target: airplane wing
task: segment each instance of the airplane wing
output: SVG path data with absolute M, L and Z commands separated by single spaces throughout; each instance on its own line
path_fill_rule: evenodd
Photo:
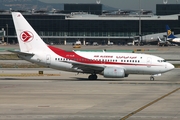
M 62 62 L 71 63 L 73 66 L 73 68 L 80 69 L 84 72 L 82 73 L 95 73 L 93 72 L 97 73 L 101 73 L 104 69 L 104 67 L 100 67 L 95 65 L 89 64 L 77 63 L 70 61 L 64 61 Z
M 27 53 L 18 51 L 12 50 L 7 50 L 7 51 L 21 55 L 35 55 L 32 53 Z
M 162 41 L 158 35 L 158 39 L 160 43 Z

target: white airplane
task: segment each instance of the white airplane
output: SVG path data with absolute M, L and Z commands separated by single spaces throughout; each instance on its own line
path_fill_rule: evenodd
M 97 80 L 97 74 L 100 74 L 107 78 L 121 78 L 128 77 L 129 74 L 146 74 L 151 75 L 150 80 L 154 80 L 154 76 L 167 72 L 173 69 L 174 67 L 173 65 L 167 62 L 162 58 L 152 55 L 143 54 L 129 53 L 125 53 L 101 52 L 96 52 L 74 51 L 66 51 L 46 44 L 40 37 L 26 20 L 21 13 L 17 12 L 12 12 L 13 21 L 14 23 L 20 48 L 20 51 L 10 51 L 16 53 L 17 53 L 19 57 L 28 61 L 58 70 L 62 70 L 72 72 L 83 73 L 90 74 L 88 79 L 93 80 Z
M 180 38 L 179 38 L 174 35 L 173 34 L 169 26 L 167 25 L 166 25 L 167 39 L 169 42 L 180 45 Z

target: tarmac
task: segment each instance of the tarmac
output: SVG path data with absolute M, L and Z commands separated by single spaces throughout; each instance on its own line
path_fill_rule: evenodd
M 150 75 L 130 75 L 126 78 L 116 79 L 108 79 L 98 75 L 98 80 L 88 80 L 88 74 L 79 74 L 55 70 L 48 68 L 0 68 L 0 120 L 179 120 L 180 118 L 180 76 L 179 78 L 180 69 L 176 68 L 169 72 L 165 73 L 160 76 L 155 77 L 155 81 L 149 81 Z M 158 55 L 159 56 L 163 56 L 167 59 L 175 59 L 179 64 L 179 46 L 162 47 L 152 46 L 87 46 L 89 47 L 82 46 L 82 48 L 76 50 L 91 50 L 89 49 L 98 50 L 104 49 L 111 50 L 135 50 L 139 52 Z M 2 63 L 7 62 L 12 64 L 15 62 L 18 64 L 23 63 L 27 64 L 28 62 L 20 60 L 12 61 L 14 60 L 9 60 L 5 61 L 1 60 Z M 66 50 L 73 50 L 72 46 L 57 46 Z M 1 54 L 10 53 L 5 51 L 1 51 Z M 16 49 L 19 47 L 15 46 L 10 48 Z M 3 50 L 8 48 L 6 45 Z
M 35 68 L 28 69 L 10 68 L 8 69 L 1 69 L 0 72 L 4 74 L 35 73 L 41 71 L 46 75 L 36 76 L 20 76 L 16 77 L 12 76 L 0 76 L 0 120 L 127 120 L 180 120 L 180 79 L 179 77 L 180 69 L 175 69 L 160 76 L 155 78 L 155 81 L 149 81 L 149 75 L 131 75 L 127 78 L 117 79 L 108 79 L 98 75 L 98 80 L 87 80 L 88 74 L 78 74 L 44 68 L 35 69 Z M 46 74 L 56 74 L 53 76 L 47 76 Z

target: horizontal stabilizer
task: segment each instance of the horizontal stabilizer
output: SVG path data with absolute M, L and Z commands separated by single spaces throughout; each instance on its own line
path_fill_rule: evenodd
M 7 50 L 10 52 L 15 53 L 21 55 L 35 55 L 32 53 L 27 53 L 14 50 Z

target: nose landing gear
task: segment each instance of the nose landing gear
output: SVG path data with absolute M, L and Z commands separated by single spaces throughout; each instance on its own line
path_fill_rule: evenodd
M 154 76 L 150 76 L 150 81 L 154 81 Z
M 150 76 L 150 81 L 154 81 L 156 79 L 153 77 L 157 76 L 161 76 L 161 73 L 157 74 L 155 74 Z

